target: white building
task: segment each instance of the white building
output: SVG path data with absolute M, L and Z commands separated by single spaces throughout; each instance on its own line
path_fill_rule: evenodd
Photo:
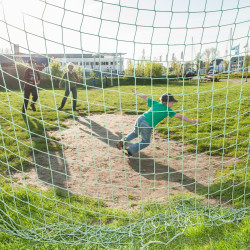
M 123 53 L 105 53 L 103 54 L 64 54 L 66 55 L 60 54 L 49 54 L 48 56 L 62 63 L 62 67 L 64 67 L 66 63 L 72 62 L 72 63 L 81 65 L 86 71 L 90 71 L 92 70 L 96 71 L 105 72 L 124 73 L 124 58 L 122 57 Z
M 13 62 L 19 58 L 26 62 L 32 58 L 36 61 L 38 66 L 45 66 L 45 71 L 49 70 L 47 68 L 52 58 L 62 63 L 62 68 L 64 68 L 67 63 L 71 62 L 75 64 L 78 64 L 83 67 L 86 73 L 92 70 L 99 72 L 114 73 L 123 74 L 124 70 L 124 60 L 123 56 L 126 53 L 106 53 L 84 54 L 32 54 L 20 53 L 18 45 L 14 45 L 14 55 L 12 54 L 6 55 L 0 58 L 0 63 L 4 63 L 13 64 L 15 63 Z

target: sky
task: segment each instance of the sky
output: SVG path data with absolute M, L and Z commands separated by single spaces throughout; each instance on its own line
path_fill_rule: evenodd
M 125 53 L 125 58 L 129 59 L 140 60 L 144 54 L 146 60 L 167 62 L 172 60 L 174 54 L 177 59 L 186 61 L 194 60 L 196 54 L 212 47 L 216 48 L 218 57 L 226 56 L 226 49 L 230 54 L 230 47 L 240 44 L 240 54 L 244 54 L 247 49 L 246 45 L 249 39 L 250 11 L 250 5 L 249 0 L 102 0 L 45 0 L 0 0 L 0 48 L 12 48 L 12 44 L 20 44 L 20 52 L 41 54 L 58 53 Z

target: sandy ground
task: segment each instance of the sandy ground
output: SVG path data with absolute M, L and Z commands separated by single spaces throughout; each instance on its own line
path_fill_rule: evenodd
M 65 147 L 64 150 L 36 154 L 34 161 L 36 165 L 23 175 L 22 173 L 16 173 L 12 176 L 17 178 L 20 183 L 24 184 L 24 177 L 26 183 L 40 187 L 42 189 L 46 189 L 53 186 L 64 190 L 73 194 L 83 194 L 87 196 L 104 200 L 108 206 L 121 207 L 134 206 L 146 201 L 162 201 L 168 199 L 172 195 L 181 192 L 196 193 L 196 188 L 210 185 L 214 182 L 216 171 L 220 171 L 222 167 L 222 158 L 201 154 L 196 155 L 186 151 L 189 146 L 177 141 L 170 141 L 160 138 L 156 130 L 150 146 L 140 152 L 140 155 L 136 154 L 131 158 L 126 157 L 123 152 L 116 148 L 116 143 L 119 141 L 123 134 L 127 134 L 132 131 L 136 116 L 130 115 L 122 115 L 118 114 L 100 114 L 82 118 L 75 120 L 66 121 L 67 129 L 62 129 L 55 132 L 49 132 L 48 135 L 60 138 Z M 224 158 L 228 165 L 232 163 L 229 158 Z

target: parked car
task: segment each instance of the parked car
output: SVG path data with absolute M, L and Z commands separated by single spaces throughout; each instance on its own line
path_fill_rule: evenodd
M 208 72 L 208 74 L 218 74 L 218 71 L 214 70 L 215 69 L 210 69 Z
M 215 70 L 214 67 L 210 67 L 208 73 L 209 74 L 218 74 L 218 71 Z
M 187 71 L 185 75 L 185 77 L 192 77 L 197 75 L 196 71 Z

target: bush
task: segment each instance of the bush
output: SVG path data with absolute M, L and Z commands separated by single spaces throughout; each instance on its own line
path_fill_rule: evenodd
M 61 68 L 62 66 L 60 62 L 59 61 L 55 61 L 52 57 L 51 63 L 50 61 L 49 66 L 50 74 L 54 77 L 62 77 L 63 73 L 63 70 Z
M 159 63 L 153 63 L 151 64 L 150 62 L 146 62 L 146 64 L 144 70 L 144 76 L 147 77 L 162 77 L 162 75 L 164 71 L 163 65 Z
M 242 78 L 242 75 L 244 79 L 246 76 L 246 72 L 242 73 L 244 72 L 235 72 L 237 73 L 233 73 L 229 74 L 229 79 Z M 217 78 L 222 79 L 226 79 L 228 78 L 228 74 L 227 73 L 225 74 L 220 74 L 216 75 Z M 247 77 L 250 78 L 250 72 L 247 72 Z

